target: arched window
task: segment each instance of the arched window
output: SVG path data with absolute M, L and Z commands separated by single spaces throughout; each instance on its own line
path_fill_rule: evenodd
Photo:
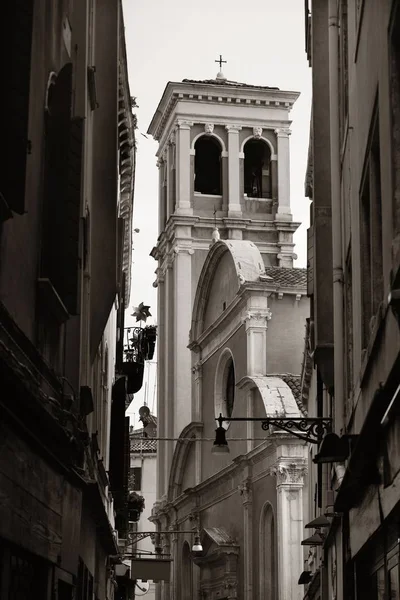
M 224 416 L 229 417 L 232 415 L 235 398 L 235 371 L 233 358 L 230 350 L 226 348 L 221 355 L 219 359 L 215 374 L 214 400 L 215 406 L 215 417 L 217 418 L 220 413 Z M 228 429 L 230 422 L 228 421 L 223 424 L 224 429 Z
M 271 185 L 271 153 L 268 144 L 261 140 L 251 139 L 244 145 L 244 191 L 248 197 L 257 198 L 271 198 L 272 194 Z
M 277 589 L 277 579 L 276 575 L 277 563 L 277 550 L 275 540 L 275 522 L 273 509 L 270 503 L 266 502 L 261 512 L 259 544 L 260 548 L 259 556 L 260 562 L 259 568 L 260 578 L 260 592 L 259 596 L 260 600 L 277 600 L 278 596 Z
M 229 417 L 231 417 L 233 410 L 234 401 L 235 395 L 235 375 L 234 364 L 231 358 L 227 366 L 226 380 L 225 393 L 225 399 L 227 415 Z
M 182 574 L 181 585 L 182 583 L 181 592 L 181 600 L 192 600 L 193 577 L 192 562 L 191 553 L 189 545 L 186 540 L 183 545 L 182 552 Z
M 195 142 L 195 172 L 194 191 L 202 194 L 215 195 L 222 195 L 221 176 L 221 148 L 219 142 L 212 136 L 202 136 Z

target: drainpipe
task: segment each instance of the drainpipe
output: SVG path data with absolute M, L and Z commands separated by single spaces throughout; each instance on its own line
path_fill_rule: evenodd
M 332 217 L 332 244 L 333 266 L 333 316 L 334 338 L 334 428 L 337 433 L 342 429 L 342 420 L 344 404 L 344 342 L 343 313 L 343 279 L 342 256 L 342 218 L 340 184 L 340 150 L 339 127 L 339 75 L 338 52 L 338 23 L 337 0 L 329 0 L 328 26 L 329 34 L 329 74 L 330 96 L 330 139 L 331 161 L 331 195 Z

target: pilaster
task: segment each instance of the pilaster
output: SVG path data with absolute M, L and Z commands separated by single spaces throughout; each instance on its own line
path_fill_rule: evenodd
M 303 491 L 305 476 L 307 472 L 306 459 L 299 456 L 292 456 L 288 457 L 280 457 L 270 473 L 276 475 L 277 499 L 277 526 L 278 552 L 278 566 L 279 600 L 303 600 L 303 588 L 297 584 L 297 578 L 294 574 L 303 572 L 303 550 L 301 543 L 303 536 Z
M 242 497 L 244 525 L 244 550 L 244 600 L 252 600 L 253 596 L 253 586 L 252 582 L 253 578 L 253 526 L 253 494 L 250 480 L 246 479 L 239 487 L 239 491 Z
M 177 146 L 177 186 L 176 209 L 176 214 L 189 215 L 193 214 L 193 210 L 191 206 L 190 163 L 190 131 L 193 124 L 192 122 L 179 120 L 177 124 L 178 125 Z
M 192 419 L 193 421 L 202 422 L 202 385 L 203 371 L 201 362 L 197 362 L 192 368 L 192 373 L 194 377 L 194 391 L 193 396 Z M 201 481 L 201 458 L 202 456 L 201 443 L 197 442 L 195 445 L 195 482 L 197 486 Z
M 165 277 L 161 268 L 157 268 L 157 275 L 158 309 L 158 344 L 163 354 L 165 351 L 166 340 L 165 331 L 166 324 L 165 315 L 166 306 L 165 283 Z M 157 476 L 157 498 L 161 497 L 166 489 L 165 480 L 165 467 L 160 459 L 161 451 L 162 444 L 166 443 L 159 440 L 158 445 Z M 158 433 L 159 437 L 166 437 L 165 429 L 166 423 L 165 410 L 166 406 L 163 400 L 164 392 L 161 397 L 157 396 L 157 403 L 158 427 Z M 164 391 L 166 378 L 165 365 L 160 364 L 157 370 L 157 388 Z
M 240 187 L 239 151 L 239 131 L 243 128 L 237 125 L 226 125 L 226 129 L 228 132 L 228 216 L 231 217 L 241 216 Z
M 191 352 L 187 347 L 189 340 L 189 333 L 191 325 L 192 309 L 192 256 L 194 252 L 191 238 L 179 238 L 173 249 L 174 271 L 174 289 L 175 293 L 174 314 L 174 346 L 169 345 L 169 353 L 173 347 L 174 357 L 174 378 L 173 400 L 174 428 L 174 437 L 178 436 L 186 425 L 192 421 L 192 415 L 191 394 L 192 390 L 191 371 Z M 175 236 L 179 236 L 179 232 L 177 227 Z
M 280 128 L 274 130 L 277 137 L 277 149 L 278 159 L 277 163 L 278 183 L 278 214 L 277 218 L 285 219 L 291 219 L 290 200 L 290 160 L 289 137 L 291 132 L 289 128 Z
M 278 199 L 278 177 L 277 162 L 277 158 L 278 158 L 276 154 L 272 154 L 271 157 L 271 194 L 272 198 L 276 203 Z
M 266 350 L 267 338 L 267 321 L 271 319 L 272 315 L 270 308 L 266 307 L 249 307 L 243 319 L 245 326 L 247 341 L 247 374 L 250 376 L 258 376 L 266 375 L 267 369 L 267 354 Z

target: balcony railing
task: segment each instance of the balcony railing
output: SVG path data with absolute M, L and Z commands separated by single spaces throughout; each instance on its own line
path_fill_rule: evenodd
M 129 327 L 124 329 L 123 358 L 122 369 L 122 373 L 127 376 L 127 394 L 133 394 L 140 390 L 143 384 L 144 364 L 146 360 L 151 360 L 154 354 L 157 331 L 156 326 L 148 326 L 144 328 L 138 327 Z

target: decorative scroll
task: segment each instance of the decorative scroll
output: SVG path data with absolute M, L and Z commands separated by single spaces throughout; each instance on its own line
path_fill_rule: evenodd
M 261 426 L 264 431 L 268 431 L 271 425 L 294 435 L 299 438 L 312 443 L 319 443 L 326 433 L 330 432 L 331 428 L 331 418 L 295 418 L 277 417 L 263 420 Z

